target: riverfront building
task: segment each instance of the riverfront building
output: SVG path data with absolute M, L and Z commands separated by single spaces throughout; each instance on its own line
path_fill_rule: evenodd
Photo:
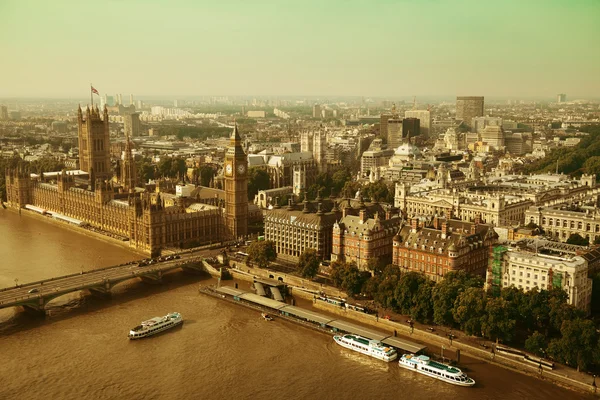
M 480 224 L 478 220 L 472 223 L 438 217 L 428 218 L 415 218 L 410 219 L 410 225 L 404 225 L 393 239 L 393 264 L 399 266 L 405 270 L 421 272 L 434 281 L 442 280 L 448 272 L 461 270 L 484 277 L 487 269 L 490 251 L 498 236 L 491 225 Z
M 132 155 L 132 146 L 128 136 L 119 176 L 113 176 L 109 154 L 110 144 L 108 133 L 108 112 L 105 106 L 102 117 L 97 107 L 84 111 L 78 110 L 80 161 L 81 171 L 64 171 L 35 175 L 23 170 L 11 170 L 6 172 L 7 203 L 11 207 L 36 209 L 45 214 L 51 214 L 58 218 L 66 217 L 75 222 L 89 225 L 96 229 L 129 241 L 132 247 L 155 254 L 163 249 L 189 247 L 223 240 L 236 239 L 247 235 L 248 206 L 247 195 L 247 157 L 242 148 L 237 126 L 234 127 L 225 159 L 225 184 L 224 199 L 213 204 L 203 203 L 198 190 L 194 195 L 161 193 L 161 186 L 157 185 L 154 192 L 138 187 L 135 164 Z
M 581 247 L 548 241 L 524 240 L 509 247 L 499 246 L 494 249 L 492 261 L 487 272 L 487 287 L 497 290 L 511 286 L 527 291 L 534 289 L 541 290 L 549 290 L 553 288 L 563 289 L 568 295 L 568 303 L 590 314 L 591 309 L 592 280 L 589 276 L 589 266 L 588 261 L 597 258 L 591 253 L 585 254 Z
M 364 203 L 360 202 L 358 210 L 353 209 L 349 201 L 343 208 L 343 217 L 333 225 L 333 245 L 331 257 L 332 262 L 338 260 L 355 263 L 359 269 L 366 270 L 370 259 L 375 258 L 381 264 L 385 265 L 390 263 L 392 258 L 392 242 L 394 235 L 398 232 L 403 219 L 390 208 L 386 209 L 384 213 L 380 214 L 379 207 L 371 207 L 371 212 Z
M 277 201 L 273 209 L 265 211 L 264 219 L 265 239 L 274 241 L 278 258 L 297 263 L 301 254 L 307 249 L 315 249 L 320 259 L 327 259 L 332 251 L 332 240 L 333 226 L 341 215 L 335 202 L 318 198 L 314 202 L 304 201 L 301 206 L 294 205 L 291 198 L 287 207 L 283 208 L 279 206 Z

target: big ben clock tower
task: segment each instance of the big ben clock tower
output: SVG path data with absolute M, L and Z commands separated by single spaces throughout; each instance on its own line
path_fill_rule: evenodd
M 225 221 L 227 229 L 226 236 L 232 239 L 237 239 L 248 234 L 248 173 L 247 169 L 248 165 L 247 156 L 242 147 L 237 125 L 235 123 L 230 139 L 230 144 L 225 155 L 224 170 L 225 196 Z

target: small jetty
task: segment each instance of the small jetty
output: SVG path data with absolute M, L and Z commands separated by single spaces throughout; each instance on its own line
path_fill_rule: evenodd
M 378 341 L 388 346 L 407 352 L 415 354 L 421 353 L 427 347 L 417 343 L 399 338 L 390 333 L 378 331 L 335 317 L 291 305 L 252 293 L 227 286 L 215 287 L 201 287 L 199 292 L 251 308 L 259 310 L 263 313 L 281 318 L 329 333 L 341 332 L 358 335 L 362 337 Z

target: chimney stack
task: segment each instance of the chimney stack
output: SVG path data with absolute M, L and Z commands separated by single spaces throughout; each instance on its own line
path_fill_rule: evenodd
M 434 216 L 433 223 L 433 228 L 437 230 L 440 228 L 439 224 L 439 220 L 437 214 Z
M 367 218 L 367 212 L 366 208 L 361 208 L 359 212 L 359 216 L 360 222 L 361 224 L 365 222 Z
M 441 225 L 441 235 L 442 239 L 446 239 L 447 238 L 448 230 L 448 226 L 446 221 L 444 221 Z
M 417 230 L 418 226 L 418 219 L 415 217 L 414 216 L 411 220 L 411 230 L 414 234 Z

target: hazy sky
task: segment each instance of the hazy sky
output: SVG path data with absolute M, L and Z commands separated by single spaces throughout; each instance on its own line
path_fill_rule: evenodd
M 0 96 L 86 96 L 90 81 L 101 92 L 143 95 L 344 95 L 389 96 L 432 95 L 551 96 L 564 92 L 570 97 L 600 97 L 600 0 L 594 0 L 300 0 L 36 0 L 0 0 Z

